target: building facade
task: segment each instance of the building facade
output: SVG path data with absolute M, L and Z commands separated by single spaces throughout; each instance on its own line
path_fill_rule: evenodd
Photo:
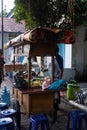
M 21 23 L 16 23 L 16 22 L 14 18 L 3 18 L 3 44 L 7 43 L 7 42 L 21 34 L 25 32 L 26 30 L 25 29 L 25 25 L 23 21 L 19 22 Z M 4 50 L 5 63 L 8 63 L 9 61 L 9 54 L 10 50 L 8 49 L 6 50 Z M 2 35 L 1 30 L 2 32 L 1 26 L 2 22 L 1 24 L 1 17 L 0 20 L 0 40 L 1 38 L 0 43 L 0 49 L 2 49 Z

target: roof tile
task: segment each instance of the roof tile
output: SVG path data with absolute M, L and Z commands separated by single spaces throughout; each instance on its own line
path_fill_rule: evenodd
M 25 26 L 25 25 L 24 21 L 22 21 L 19 23 L 18 24 L 14 18 L 3 18 L 3 31 L 6 32 L 17 32 L 24 33 L 26 31 Z M 1 29 L 2 25 L 1 26 L 2 22 L 1 24 L 2 19 L 0 17 L 0 31 L 1 33 Z

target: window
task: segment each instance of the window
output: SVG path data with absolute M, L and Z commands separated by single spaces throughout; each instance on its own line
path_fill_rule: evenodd
M 18 36 L 20 34 L 16 33 L 9 33 L 9 39 L 7 40 L 10 40 Z

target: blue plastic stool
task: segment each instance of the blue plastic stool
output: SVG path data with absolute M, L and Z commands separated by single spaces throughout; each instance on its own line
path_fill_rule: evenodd
M 1 111 L 8 108 L 7 103 L 1 102 L 0 103 L 0 109 Z
M 48 121 L 47 117 L 43 114 L 38 114 L 40 115 L 34 115 L 30 116 L 30 119 L 29 130 L 31 130 L 31 128 L 34 128 L 32 130 L 38 130 L 38 126 L 41 125 L 41 130 L 45 130 L 46 127 L 46 130 L 50 130 Z
M 16 111 L 17 110 L 11 109 L 6 109 L 0 112 L 3 117 L 9 117 L 13 119 L 14 115 L 15 117 Z
M 14 130 L 14 126 L 13 121 L 11 118 L 0 118 L 0 130 L 3 130 L 1 129 L 6 130 Z
M 1 116 L 4 117 L 8 117 L 12 118 L 13 122 L 14 122 L 16 114 L 16 110 L 12 109 L 8 108 L 10 109 L 6 109 L 0 112 Z M 15 123 L 17 124 L 17 122 Z M 18 127 L 19 126 L 17 126 L 17 127 Z
M 80 110 L 74 110 L 70 112 L 69 111 L 67 123 L 66 130 L 69 130 L 70 128 L 69 129 L 70 125 L 70 120 L 72 123 L 72 130 L 82 130 L 83 128 L 82 129 L 83 123 L 83 119 L 85 122 L 86 128 L 87 126 L 87 117 L 85 112 Z

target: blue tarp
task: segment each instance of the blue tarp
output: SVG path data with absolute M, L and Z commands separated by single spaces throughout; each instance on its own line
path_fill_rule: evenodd
M 65 84 L 66 84 L 66 80 L 62 79 L 55 81 L 52 83 L 51 84 L 48 89 L 51 90 L 58 90 L 62 88 L 64 83 Z

